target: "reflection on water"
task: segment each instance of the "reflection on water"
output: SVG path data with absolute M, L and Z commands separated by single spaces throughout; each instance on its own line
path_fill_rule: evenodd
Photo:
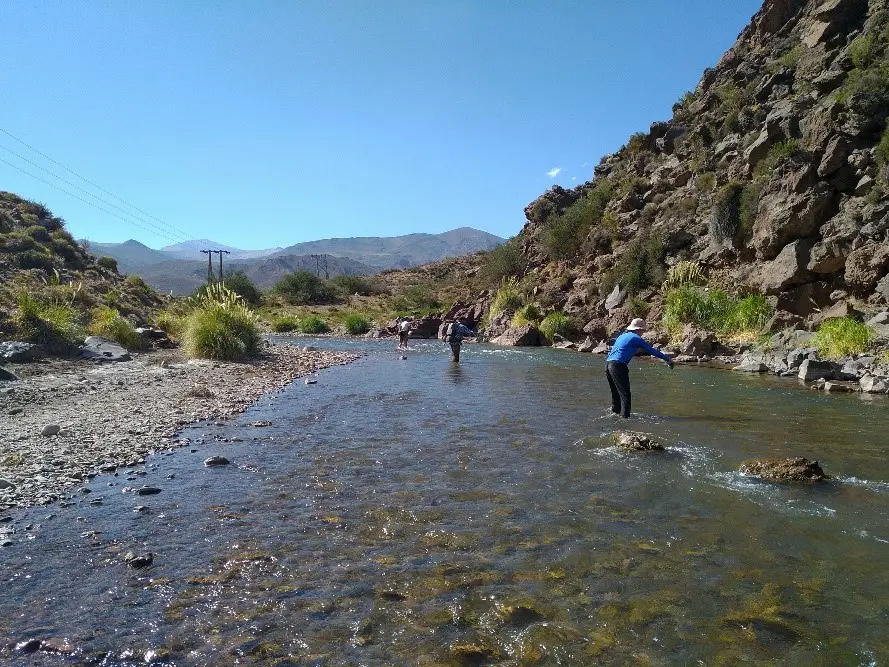
M 230 424 L 201 426 L 185 431 L 193 445 L 150 460 L 143 478 L 126 469 L 90 480 L 90 496 L 75 494 L 71 508 L 40 508 L 17 518 L 14 546 L 0 551 L 0 641 L 50 640 L 38 654 L 0 653 L 0 663 L 17 665 L 282 665 L 883 664 L 889 654 L 885 628 L 889 619 L 889 466 L 884 435 L 889 427 L 888 403 L 814 394 L 779 380 L 640 362 L 632 366 L 635 414 L 629 424 L 606 417 L 609 397 L 601 358 L 549 350 L 520 351 L 465 345 L 460 364 L 451 363 L 444 344 L 415 342 L 403 361 L 387 343 L 321 340 L 316 345 L 350 346 L 369 353 L 354 365 L 320 372 L 317 385 L 295 384 Z M 818 486 L 782 487 L 757 482 L 735 472 L 746 457 L 795 455 L 818 459 L 835 480 Z M 669 446 L 667 452 L 632 455 L 610 446 L 610 433 L 626 426 L 648 432 Z M 154 553 L 153 567 L 135 571 L 122 564 L 123 553 L 142 550 Z M 163 488 L 157 496 L 135 498 L 121 488 L 145 484 Z M 202 459 L 218 452 L 234 461 L 228 468 L 205 468 Z M 267 429 L 247 426 L 257 418 L 273 422 Z

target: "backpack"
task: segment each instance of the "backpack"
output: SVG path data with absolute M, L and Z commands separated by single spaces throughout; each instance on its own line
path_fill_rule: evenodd
M 451 322 L 448 326 L 445 333 L 445 338 L 444 338 L 446 342 L 451 342 L 453 339 L 455 327 L 455 323 Z

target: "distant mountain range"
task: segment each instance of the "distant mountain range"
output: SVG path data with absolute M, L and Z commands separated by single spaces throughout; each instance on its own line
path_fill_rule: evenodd
M 97 256 L 109 256 L 115 258 L 122 273 L 139 275 L 150 285 L 161 291 L 182 294 L 190 293 L 206 280 L 207 270 L 206 256 L 199 253 L 203 249 L 229 250 L 223 261 L 224 270 L 243 269 L 260 287 L 269 288 L 286 274 L 299 269 L 324 272 L 324 264 L 310 255 L 326 255 L 327 275 L 369 275 L 387 268 L 403 268 L 494 248 L 505 240 L 481 230 L 465 227 L 440 234 L 414 234 L 392 237 L 365 237 L 328 239 L 297 244 L 281 249 L 243 250 L 205 239 L 180 243 L 157 250 L 131 239 L 121 244 L 88 242 L 91 253 Z M 214 272 L 218 266 L 218 257 L 214 257 Z

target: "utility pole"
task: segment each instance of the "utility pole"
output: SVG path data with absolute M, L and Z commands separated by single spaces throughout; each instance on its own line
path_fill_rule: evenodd
M 211 283 L 213 279 L 212 266 L 212 258 L 213 250 L 206 249 L 199 251 L 203 254 L 207 254 L 208 258 L 208 265 L 207 284 Z
M 328 256 L 325 252 L 323 255 L 324 262 L 325 280 L 329 280 L 328 265 Z
M 219 281 L 224 283 L 223 264 L 223 254 L 231 254 L 230 251 L 220 250 L 211 251 L 219 254 Z
M 319 254 L 311 254 L 310 256 L 315 259 L 316 267 L 316 277 L 320 277 L 320 266 L 319 262 L 321 255 Z

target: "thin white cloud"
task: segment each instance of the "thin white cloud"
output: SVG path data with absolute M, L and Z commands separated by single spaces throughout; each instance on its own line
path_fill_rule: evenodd
M 576 181 L 577 179 L 576 175 L 575 177 L 574 175 L 571 179 L 572 181 Z
M 562 167 L 555 167 L 545 173 L 551 178 L 555 178 L 562 170 Z

